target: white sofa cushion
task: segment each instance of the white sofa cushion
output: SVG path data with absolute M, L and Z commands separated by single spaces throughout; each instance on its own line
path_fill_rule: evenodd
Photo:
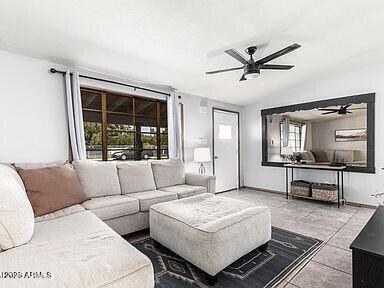
M 1 287 L 23 288 L 28 287 L 50 288 L 55 287 L 78 288 L 101 287 L 112 287 L 149 288 L 154 286 L 154 277 L 152 265 L 149 259 L 125 240 L 89 211 L 85 211 L 50 220 L 36 223 L 34 236 L 28 244 L 5 252 L 1 253 L 0 271 L 15 271 L 23 273 L 33 271 L 45 273 L 50 272 L 51 278 L 35 278 L 1 279 Z M 121 279 L 132 280 L 128 286 L 119 286 Z
M 97 161 L 86 160 L 82 161 L 78 161 L 72 162 L 76 170 L 79 180 L 82 185 L 85 192 L 89 198 L 115 195 L 120 195 L 121 193 L 120 185 L 117 171 L 116 162 L 103 162 Z
M 85 211 L 85 209 L 79 204 L 77 204 L 72 206 L 61 209 L 51 213 L 36 217 L 35 218 L 35 222 L 47 221 L 50 220 L 62 217 L 76 213 Z
M 204 193 L 207 193 L 207 188 L 202 186 L 193 186 L 185 184 L 180 184 L 182 185 L 178 185 L 162 188 L 158 190 L 169 192 L 172 192 L 177 194 L 179 199 L 196 195 Z
M 143 161 L 135 161 L 133 162 L 118 162 L 117 165 L 119 179 L 121 187 L 122 194 L 126 194 L 134 192 L 138 192 L 156 189 L 154 178 L 150 163 Z
M 23 182 L 21 178 L 17 172 L 15 168 L 15 167 L 10 164 L 0 164 L 0 173 L 2 174 L 6 174 L 12 176 L 22 188 L 25 192 L 25 187 Z
M 271 216 L 268 207 L 257 206 L 241 200 L 217 196 L 207 193 L 175 201 L 153 205 L 150 210 L 150 231 L 151 237 L 204 271 L 211 275 L 215 275 L 230 264 L 271 239 Z
M 91 200 L 85 201 L 82 205 L 85 209 L 89 210 L 97 216 L 102 220 L 107 220 L 128 215 L 133 214 L 139 212 L 139 203 L 137 199 L 131 198 L 124 195 L 114 195 L 112 196 L 108 196 L 93 198 Z
M 158 189 L 160 188 L 177 185 L 181 184 L 185 184 L 185 173 L 184 164 L 181 159 L 168 159 L 166 160 L 157 160 L 151 161 L 152 168 L 156 185 Z
M 34 229 L 34 216 L 32 208 L 25 191 L 15 177 L 13 169 L 4 165 L 0 165 L 0 246 L 2 250 L 6 250 L 28 243 L 33 235 Z
M 137 199 L 139 201 L 140 209 L 141 212 L 149 211 L 150 206 L 154 204 L 175 200 L 179 199 L 178 198 L 176 193 L 160 191 L 158 190 L 150 190 L 152 191 L 147 191 L 135 193 L 130 193 L 129 196 L 130 197 Z

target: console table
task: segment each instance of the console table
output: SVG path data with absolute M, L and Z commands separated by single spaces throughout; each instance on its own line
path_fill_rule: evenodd
M 353 270 L 352 274 L 353 278 L 353 288 L 370 288 L 383 287 L 384 283 L 384 229 L 383 231 L 384 223 L 384 206 L 379 206 L 371 218 L 350 246 L 352 250 L 352 262 Z
M 339 209 L 341 201 L 344 203 L 345 202 L 344 195 L 344 180 L 343 173 L 346 168 L 346 166 L 332 166 L 326 165 L 304 164 L 286 164 L 282 167 L 285 167 L 286 173 L 286 197 L 288 200 L 289 194 L 289 169 L 291 169 L 291 182 L 293 182 L 294 178 L 294 169 L 309 169 L 314 170 L 333 171 L 337 173 L 337 181 L 338 197 L 337 204 Z M 298 196 L 296 197 L 308 198 L 313 199 L 312 197 L 308 197 Z M 341 186 L 340 183 L 340 178 L 341 180 Z M 341 196 L 340 194 L 341 191 Z

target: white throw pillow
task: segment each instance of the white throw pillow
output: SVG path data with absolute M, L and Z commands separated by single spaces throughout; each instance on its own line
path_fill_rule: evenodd
M 169 159 L 165 160 L 152 161 L 151 163 L 155 181 L 157 188 L 167 187 L 176 185 L 185 184 L 185 175 L 184 162 L 180 159 Z
M 156 189 L 153 173 L 150 164 L 147 162 L 141 161 L 136 162 L 118 162 L 117 164 L 119 179 L 121 187 L 122 194 L 132 193 L 135 192 L 139 192 Z
M 28 243 L 33 235 L 34 229 L 34 214 L 32 208 L 25 191 L 12 174 L 12 172 L 6 169 L 13 169 L 8 167 L 5 169 L 3 165 L 1 165 L 0 174 L 0 250 L 6 250 Z
M 87 196 L 91 198 L 95 197 L 99 197 L 115 195 L 120 195 L 121 192 L 116 164 L 116 162 L 105 162 L 86 160 L 73 162 L 77 175 L 82 186 Z

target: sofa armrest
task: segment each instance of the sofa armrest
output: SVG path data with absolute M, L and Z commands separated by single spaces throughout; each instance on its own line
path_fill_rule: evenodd
M 185 173 L 186 179 L 186 183 L 187 185 L 198 186 L 203 186 L 207 188 L 207 192 L 213 194 L 215 194 L 216 176 L 214 175 L 208 175 L 192 173 Z

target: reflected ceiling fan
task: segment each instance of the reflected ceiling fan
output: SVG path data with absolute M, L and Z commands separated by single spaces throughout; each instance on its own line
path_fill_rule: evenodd
M 266 64 L 266 63 L 293 51 L 302 46 L 296 43 L 272 54 L 261 59 L 256 61 L 253 58 L 253 54 L 257 51 L 257 46 L 248 47 L 245 51 L 250 57 L 249 61 L 235 49 L 231 49 L 225 50 L 225 54 L 226 53 L 234 58 L 244 66 L 238 67 L 206 72 L 207 75 L 243 69 L 244 71 L 239 81 L 255 78 L 260 75 L 260 69 L 283 70 L 288 70 L 294 67 L 294 65 L 288 65 Z
M 335 108 L 336 109 L 330 108 L 318 108 L 318 111 L 327 111 L 323 113 L 322 114 L 322 115 L 326 115 L 336 113 L 339 115 L 343 115 L 352 114 L 351 110 L 358 110 L 367 109 L 363 107 L 359 108 L 348 108 L 353 104 L 349 104 L 347 105 L 341 105 L 341 107 L 339 109 Z

